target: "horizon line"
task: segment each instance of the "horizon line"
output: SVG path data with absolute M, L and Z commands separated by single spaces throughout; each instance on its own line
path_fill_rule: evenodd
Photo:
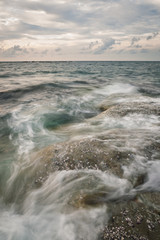
M 160 60 L 7 60 L 9 61 L 0 60 L 0 63 L 11 62 L 160 62 Z

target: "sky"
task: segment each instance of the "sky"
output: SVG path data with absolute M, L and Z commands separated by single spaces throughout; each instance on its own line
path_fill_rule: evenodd
M 160 0 L 68 0 L 0 0 L 0 61 L 63 61 L 81 61 L 85 60 L 102 61 L 118 61 L 122 60 L 127 61 L 137 60 L 156 61 L 160 61 Z

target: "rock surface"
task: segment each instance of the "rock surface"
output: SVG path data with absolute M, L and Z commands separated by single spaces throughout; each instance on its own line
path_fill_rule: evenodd
M 132 102 L 128 103 L 122 102 L 122 103 L 114 105 L 115 106 L 109 106 L 102 103 L 102 107 L 100 104 L 100 109 L 102 110 L 103 108 L 103 112 L 96 117 L 94 118 L 99 118 L 103 116 L 103 115 L 113 117 L 118 117 L 118 116 L 122 117 L 128 114 L 132 114 L 134 113 L 141 114 L 145 114 L 149 115 L 152 114 L 156 115 L 160 115 L 160 105 L 156 104 L 158 103 L 150 102 Z
M 156 134 L 149 131 L 143 132 L 134 130 L 130 131 L 123 129 L 115 129 L 113 130 L 109 130 L 94 137 L 90 137 L 65 143 L 55 144 L 47 147 L 32 156 L 30 163 L 27 163 L 27 168 L 21 169 L 16 179 L 13 180 L 12 187 L 12 191 L 10 188 L 10 197 L 6 193 L 6 198 L 10 201 L 21 199 L 25 192 L 31 189 L 37 188 L 41 186 L 52 172 L 66 170 L 81 170 L 88 169 L 106 171 L 121 178 L 127 178 L 135 186 L 142 184 L 144 180 L 144 171 L 133 165 L 134 172 L 129 175 L 125 175 L 124 167 L 129 168 L 137 157 L 145 161 L 149 159 L 154 160 L 154 157 L 158 158 L 155 154 L 160 148 Z M 16 192 L 16 196 L 14 196 L 14 188 L 18 189 Z
M 155 209 L 150 207 L 137 199 L 137 201 L 132 201 L 127 203 L 123 203 L 119 206 L 115 205 L 114 207 L 115 211 L 112 216 L 109 222 L 105 227 L 102 234 L 101 235 L 101 239 L 104 240 L 131 240 L 129 239 L 138 240 L 159 240 L 160 232 L 160 217 L 159 213 L 156 212 Z M 160 193 L 156 194 L 158 198 L 160 201 Z M 152 196 L 154 203 L 154 192 Z
M 117 128 L 98 133 L 91 137 L 87 137 L 76 140 L 49 146 L 34 154 L 26 168 L 22 169 L 14 180 L 10 191 L 10 195 L 6 195 L 6 201 L 10 202 L 14 201 L 19 204 L 25 199 L 25 195 L 31 190 L 41 187 L 47 179 L 49 175 L 56 171 L 81 170 L 91 169 L 92 170 L 100 170 L 126 179 L 131 183 L 132 187 L 135 191 L 135 196 L 128 197 L 113 201 L 106 201 L 107 195 L 104 188 L 87 194 L 79 194 L 74 196 L 69 200 L 71 205 L 76 208 L 81 208 L 92 207 L 103 204 L 108 204 L 112 217 L 102 232 L 100 238 L 102 240 L 122 240 L 126 239 L 145 240 L 159 240 L 160 232 L 160 193 L 150 192 L 146 193 L 136 190 L 145 183 L 147 176 L 147 172 L 142 164 L 159 159 L 160 155 L 160 148 L 158 132 L 147 129 L 123 129 Z M 160 115 L 160 107 L 153 102 L 145 102 L 137 103 L 138 102 L 127 103 L 123 102 L 117 105 L 106 106 L 106 110 L 92 119 L 86 120 L 91 122 L 104 117 L 122 117 L 132 113 L 151 115 L 149 114 Z M 103 111 L 105 107 L 103 102 Z

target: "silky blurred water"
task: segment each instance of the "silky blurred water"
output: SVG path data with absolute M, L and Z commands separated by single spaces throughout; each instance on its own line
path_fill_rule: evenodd
M 155 141 L 159 145 L 159 116 L 152 114 L 135 113 L 120 117 L 112 116 L 95 118 L 101 111 L 99 106 L 103 101 L 107 101 L 108 105 L 137 102 L 153 103 L 159 107 L 160 101 L 160 62 L 0 62 L 0 212 L 0 240 L 29 240 L 33 239 L 76 240 L 84 239 L 89 240 L 97 239 L 99 231 L 103 228 L 103 224 L 109 219 L 109 212 L 107 204 L 90 208 L 75 208 L 69 203 L 74 194 L 91 192 L 96 189 L 105 188 L 112 200 L 113 191 L 116 199 L 126 194 L 134 194 L 133 187 L 127 177 L 135 174 L 139 171 L 146 172 L 148 177 L 146 182 L 139 190 L 149 190 L 159 191 L 160 178 L 159 173 L 160 167 L 158 149 L 150 160 L 145 154 L 138 156 L 139 146 L 144 146 L 149 142 Z M 14 187 L 13 183 L 16 179 L 21 182 L 25 181 L 22 171 L 26 171 L 32 160 L 31 155 L 49 145 L 65 143 L 86 137 L 96 137 L 96 135 L 114 129 L 120 130 L 119 136 L 123 128 L 127 133 L 123 146 L 117 145 L 117 139 L 111 139 L 107 143 L 109 147 L 118 147 L 135 152 L 135 159 L 129 167 L 124 166 L 124 180 L 114 175 L 96 170 L 92 171 L 87 169 L 80 170 L 53 172 L 39 189 L 29 191 L 26 197 L 20 201 L 21 208 L 12 200 L 12 192 L 14 188 L 14 195 L 19 192 L 18 184 Z M 10 201 L 5 201 L 7 194 L 11 194 Z M 136 137 L 132 139 L 130 131 L 135 132 Z

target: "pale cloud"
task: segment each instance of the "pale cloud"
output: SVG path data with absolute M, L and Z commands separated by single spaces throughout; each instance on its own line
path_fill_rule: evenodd
M 112 47 L 115 43 L 115 40 L 111 38 L 110 39 L 104 40 L 103 41 L 101 45 L 97 48 L 95 49 L 94 54 L 102 54 L 108 49 L 112 49 Z
M 150 40 L 156 37 L 159 33 L 157 32 L 155 33 L 154 33 L 151 35 L 147 36 L 147 38 L 145 39 Z
M 46 49 L 41 52 L 42 55 L 46 55 L 48 52 L 48 50 Z
M 93 41 L 95 42 L 91 42 L 88 47 L 89 50 L 94 50 L 92 49 L 96 48 L 96 46 L 100 43 L 97 41 Z
M 133 37 L 131 41 L 131 46 L 136 45 L 134 44 L 138 42 L 139 40 L 140 42 L 140 37 Z
M 55 52 L 59 52 L 63 49 L 60 48 L 57 48 L 56 47 Z
M 27 52 L 29 51 L 25 48 L 22 48 L 18 45 L 16 45 L 12 47 L 5 50 L 5 49 L 0 48 L 0 54 L 5 58 L 11 57 L 12 58 L 22 55 L 29 53 Z
M 1 0 L 0 5 L 1 16 L 0 17 L 0 44 L 1 48 L 0 55 L 0 60 L 6 58 L 19 59 L 23 56 L 34 57 L 30 49 L 34 49 L 37 58 L 44 58 L 41 60 L 50 60 L 51 55 L 61 55 L 62 59 L 66 59 L 69 55 L 73 60 L 80 59 L 104 59 L 109 60 L 108 58 L 114 56 L 115 60 L 128 56 L 132 60 L 132 53 L 137 55 L 137 60 L 141 58 L 151 58 L 160 59 L 158 56 L 158 51 L 160 48 L 160 0 L 83 0 L 79 1 L 75 0 L 61 0 L 57 1 L 43 0 L 11 0 Z M 53 52 L 55 54 L 49 54 Z M 141 50 L 148 49 L 145 51 Z

